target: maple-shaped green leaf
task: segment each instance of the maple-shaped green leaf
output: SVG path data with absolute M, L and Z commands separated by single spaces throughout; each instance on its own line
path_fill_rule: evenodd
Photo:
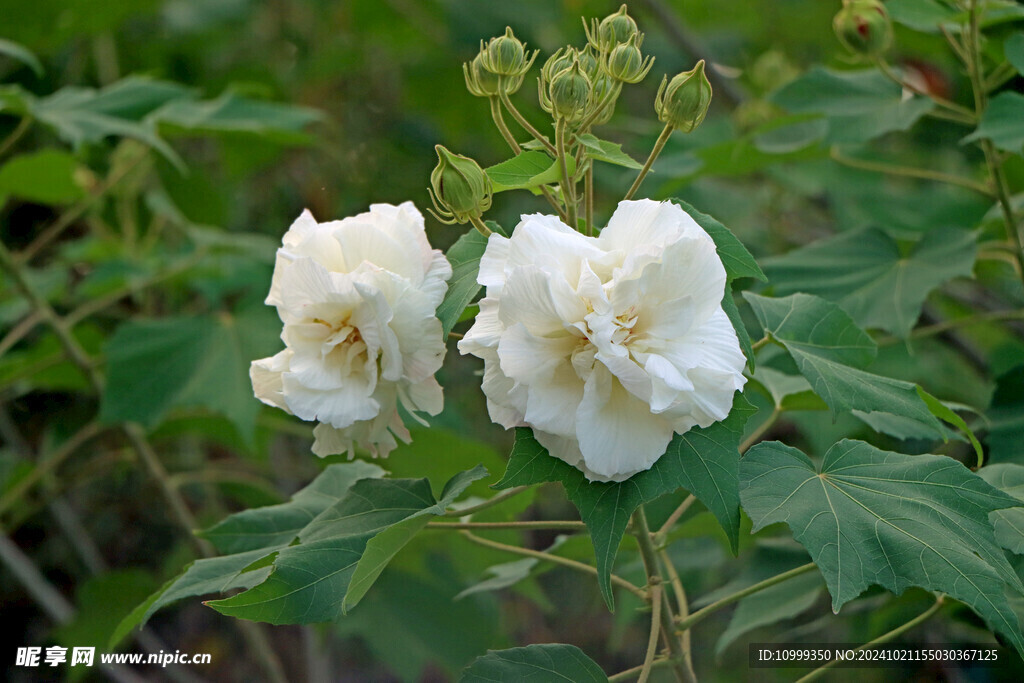
M 1024 466 L 1006 463 L 998 463 L 981 468 L 978 472 L 980 477 L 996 488 L 1012 496 L 1020 501 L 1020 506 L 999 510 L 991 513 L 990 518 L 994 527 L 996 539 L 1001 546 L 1017 554 L 1024 554 Z
M 230 516 L 198 534 L 212 542 L 219 552 L 230 554 L 289 544 L 304 528 L 324 510 L 341 499 L 358 480 L 368 478 L 379 478 L 385 475 L 385 471 L 376 465 L 360 460 L 355 460 L 349 463 L 331 464 L 307 486 L 294 494 L 289 502 L 245 510 Z
M 785 522 L 825 576 L 835 612 L 874 584 L 899 594 L 911 585 L 944 593 L 969 605 L 994 629 L 1009 638 L 1018 650 L 1024 652 L 1024 642 L 1016 616 L 1003 597 L 1006 587 L 1024 594 L 1024 587 L 996 541 L 989 515 L 994 511 L 1019 505 L 1020 501 L 991 486 L 954 459 L 930 455 L 912 456 L 880 450 L 863 442 L 843 440 L 829 449 L 819 470 L 803 452 L 778 442 L 761 443 L 749 450 L 740 465 L 742 505 L 753 521 L 755 532 L 773 523 Z
M 100 418 L 107 422 L 137 421 L 148 427 L 156 427 L 172 408 L 202 406 L 222 414 L 233 422 L 244 437 L 251 438 L 261 406 L 254 398 L 248 368 L 253 359 L 271 355 L 281 345 L 277 338 L 280 327 L 272 310 L 261 306 L 242 310 L 233 315 L 226 314 L 128 321 L 121 325 L 107 343 L 108 377 L 101 403 Z
M 388 479 L 366 478 L 356 481 L 342 498 L 325 509 L 298 534 L 299 542 L 282 549 L 274 556 L 270 573 L 263 582 L 238 595 L 206 603 L 224 615 L 276 624 L 315 623 L 335 620 L 362 598 L 390 560 L 426 523 L 429 515 L 440 515 L 474 481 L 486 475 L 485 468 L 477 467 L 452 478 L 445 487 L 440 501 L 435 498 L 426 479 Z M 350 587 L 354 590 L 353 597 L 346 601 Z
M 856 410 L 867 412 L 879 411 L 899 415 L 913 420 L 927 427 L 938 437 L 942 437 L 941 426 L 914 384 L 866 372 L 860 368 L 871 362 L 876 352 L 876 344 L 863 330 L 856 326 L 848 314 L 835 304 L 807 294 L 797 294 L 782 298 L 770 298 L 743 293 L 769 337 L 784 346 L 816 394 L 822 398 L 834 414 Z
M 755 411 L 741 394 L 737 393 L 729 416 L 723 421 L 675 435 L 663 456 L 648 470 L 641 472 L 622 482 L 591 482 L 576 468 L 553 456 L 534 438 L 531 429 L 516 429 L 516 439 L 505 474 L 495 487 L 502 488 L 556 481 L 561 482 L 589 530 L 595 553 L 601 592 L 610 609 L 614 607 L 610 576 L 619 545 L 631 516 L 639 505 L 681 488 L 688 490 L 702 502 L 718 519 L 735 549 L 738 543 L 739 523 L 738 470 L 740 457 L 738 447 L 746 420 Z
M 607 683 L 608 678 L 594 661 L 576 646 L 556 643 L 530 645 L 504 650 L 491 651 L 475 660 L 463 671 L 458 683 L 518 683 L 522 681 L 537 683 L 568 681 L 575 683 Z
M 895 240 L 883 231 L 872 229 L 848 233 L 814 243 L 781 256 L 765 260 L 764 266 L 778 296 L 800 292 L 813 294 L 838 303 L 862 327 L 883 329 L 901 338 L 906 338 L 916 323 L 928 294 L 938 286 L 956 277 L 971 276 L 976 254 L 977 235 L 972 232 L 949 228 L 936 228 L 924 234 L 914 247 L 904 254 Z

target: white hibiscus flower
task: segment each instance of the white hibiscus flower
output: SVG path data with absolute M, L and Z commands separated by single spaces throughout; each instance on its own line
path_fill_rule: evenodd
M 290 227 L 278 252 L 267 304 L 275 306 L 284 325 L 282 336 L 286 348 L 272 357 L 252 362 L 250 373 L 256 398 L 307 420 L 318 420 L 313 451 L 320 456 L 353 451 L 358 446 L 384 457 L 397 446 L 396 439 L 410 440 L 397 409 L 399 402 L 412 416 L 416 410 L 435 416 L 443 407 L 442 390 L 434 377 L 445 355 L 441 324 L 434 314 L 445 293 L 452 270 L 441 251 L 432 249 L 425 235 L 423 217 L 410 201 L 400 205 L 374 204 L 368 213 L 319 224 L 307 210 Z
M 583 236 L 552 216 L 525 215 L 509 239 L 493 233 L 480 264 L 478 281 L 488 289 L 475 322 L 458 347 L 485 360 L 483 387 L 492 419 L 506 428 L 528 425 L 550 453 L 579 468 L 590 480 L 621 481 L 654 465 L 674 435 L 724 419 L 731 409 L 734 392 L 744 387 L 744 359 L 734 330 L 721 305 L 727 277 L 711 237 L 677 205 L 644 200 L 622 202 L 598 238 Z

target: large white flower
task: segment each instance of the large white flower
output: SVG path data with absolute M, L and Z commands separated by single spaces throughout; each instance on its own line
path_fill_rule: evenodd
M 313 451 L 320 456 L 353 451 L 357 445 L 383 457 L 397 445 L 395 437 L 409 441 L 397 407 L 400 402 L 413 416 L 417 410 L 436 416 L 443 407 L 442 391 L 433 374 L 441 367 L 445 352 L 441 324 L 434 314 L 445 294 L 452 269 L 442 253 L 431 249 L 425 234 L 423 217 L 410 201 L 400 205 L 374 204 L 368 213 L 319 224 L 307 210 L 290 227 L 278 252 L 267 304 L 275 306 L 284 325 L 281 337 L 287 347 L 276 355 L 252 362 L 250 374 L 257 399 L 308 420 L 318 420 Z
M 483 386 L 492 420 L 506 427 L 530 426 L 539 442 L 552 454 L 579 468 L 590 480 L 621 481 L 654 465 L 674 435 L 724 419 L 731 409 L 734 392 L 744 387 L 744 359 L 735 332 L 721 305 L 727 277 L 711 237 L 677 205 L 644 200 L 622 202 L 598 238 L 583 236 L 552 216 L 525 215 L 509 239 L 493 233 L 481 260 L 478 281 L 487 288 L 476 321 L 459 345 L 460 352 L 479 356 L 485 363 Z

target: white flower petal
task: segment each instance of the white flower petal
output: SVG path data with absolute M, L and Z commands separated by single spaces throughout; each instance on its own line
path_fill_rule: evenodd
M 650 468 L 665 451 L 673 433 L 671 424 L 650 412 L 649 406 L 625 390 L 622 385 L 605 369 L 598 365 L 587 380 L 577 414 L 577 434 L 584 463 L 593 472 L 614 481 L 622 481 L 636 473 Z
M 250 376 L 255 396 L 265 404 L 280 408 L 290 413 L 284 400 L 282 374 L 285 370 L 287 372 L 292 353 L 291 349 L 285 349 L 273 356 L 251 362 Z

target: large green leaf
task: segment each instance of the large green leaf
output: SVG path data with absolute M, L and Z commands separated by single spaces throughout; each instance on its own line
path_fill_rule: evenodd
M 194 132 L 217 133 L 235 133 L 239 132 L 254 133 L 263 136 L 278 133 L 297 135 L 309 124 L 322 118 L 321 113 L 316 110 L 293 105 L 256 100 L 228 91 L 215 99 L 204 101 L 185 99 L 170 102 L 150 115 L 151 119 L 161 124 L 166 124 Z
M 0 168 L 0 197 L 8 195 L 34 202 L 49 204 L 61 204 L 77 200 L 84 196 L 83 188 L 75 181 L 74 174 L 79 165 L 73 156 L 61 150 L 49 149 L 14 157 Z
M 541 683 L 570 681 L 574 683 L 602 682 L 607 683 L 608 678 L 597 664 L 575 645 L 549 643 L 532 645 L 504 650 L 490 651 L 485 655 L 478 658 L 465 669 L 459 679 L 459 683 L 518 683 L 522 681 Z
M 270 573 L 263 582 L 240 594 L 206 603 L 225 615 L 276 624 L 325 622 L 335 620 L 362 598 L 390 560 L 425 525 L 429 515 L 439 515 L 474 481 L 486 475 L 486 470 L 479 467 L 455 476 L 445 487 L 440 501 L 435 499 L 426 479 L 360 479 L 353 484 L 342 498 L 325 509 L 298 534 L 299 542 L 282 549 L 274 556 Z M 356 583 L 352 599 L 345 601 L 354 579 Z
M 269 563 L 264 560 L 277 551 L 269 548 L 224 556 L 197 560 L 186 567 L 180 575 L 169 581 L 123 619 L 111 636 L 110 645 L 111 649 L 137 627 L 144 625 L 155 612 L 165 606 L 181 599 L 254 586 L 267 578 L 270 572 Z
M 964 142 L 974 141 L 984 138 L 990 139 L 997 148 L 1021 155 L 1024 144 L 1024 95 L 1007 90 L 994 97 L 989 103 L 975 132 L 964 138 Z
M 610 609 L 614 606 L 610 576 L 619 545 L 631 516 L 639 505 L 681 488 L 688 490 L 711 510 L 725 530 L 734 550 L 737 546 L 739 525 L 738 469 L 739 459 L 738 447 L 745 423 L 754 410 L 741 394 L 737 394 L 729 417 L 704 429 L 697 428 L 674 436 L 665 453 L 651 468 L 619 483 L 589 482 L 579 470 L 550 455 L 526 427 L 517 429 L 515 442 L 505 474 L 495 487 L 501 488 L 555 481 L 561 482 L 589 530 L 596 557 L 601 592 Z
M 295 493 L 290 502 L 250 509 L 231 515 L 213 526 L 199 533 L 200 537 L 207 538 L 221 553 L 236 553 L 265 548 L 271 548 L 289 544 L 314 519 L 323 511 L 341 499 L 358 480 L 368 478 L 379 478 L 385 475 L 385 471 L 376 465 L 360 460 L 355 460 L 349 463 L 330 465 L 307 486 Z
M 261 306 L 241 311 L 236 315 L 202 316 L 129 321 L 120 326 L 107 344 L 108 377 L 101 405 L 100 418 L 108 422 L 135 421 L 154 428 L 173 407 L 202 406 L 227 416 L 247 439 L 252 433 L 261 404 L 253 399 L 248 367 L 252 360 L 273 354 L 279 344 L 275 336 L 279 327 L 272 312 Z
M 838 71 L 816 66 L 801 77 L 783 86 L 770 97 L 773 102 L 793 113 L 817 113 L 827 117 L 829 124 L 828 141 L 833 143 L 864 142 L 888 132 L 907 130 L 935 105 L 927 97 L 914 97 L 904 100 L 902 88 L 877 70 Z
M 455 500 L 462 495 L 470 484 L 487 476 L 486 468 L 478 466 L 473 469 L 456 475 L 446 485 L 437 503 L 412 514 L 411 516 L 379 533 L 369 541 L 351 579 L 342 604 L 342 611 L 346 613 L 362 599 L 390 561 L 415 535 L 427 525 L 431 516 L 442 515 Z
M 1018 499 L 1021 506 L 998 510 L 990 514 L 990 519 L 993 523 L 996 541 L 1003 547 L 1017 554 L 1024 554 L 1024 465 L 1004 463 L 991 465 L 981 468 L 978 472 L 979 476 L 994 487 Z
M 942 436 L 941 426 L 913 384 L 870 373 L 860 369 L 872 360 L 877 347 L 868 335 L 854 324 L 849 315 L 835 304 L 807 294 L 797 294 L 782 298 L 770 298 L 744 293 L 766 333 L 785 347 L 812 388 L 826 403 L 834 414 L 856 410 L 867 412 L 879 411 L 904 416 L 932 429 L 937 436 Z
M 1003 598 L 1007 586 L 1020 593 L 1024 588 L 995 539 L 989 513 L 1021 503 L 996 489 L 951 458 L 928 455 L 911 456 L 883 451 L 865 443 L 845 440 L 834 445 L 825 455 L 820 471 L 803 452 L 776 442 L 759 443 L 747 453 L 740 465 L 742 505 L 754 522 L 754 532 L 776 522 L 785 522 L 824 574 L 836 611 L 875 583 L 897 594 L 912 586 L 943 592 L 971 606 L 994 629 L 1004 634 L 1024 653 L 1024 641 L 1016 617 Z
M 190 96 L 190 90 L 177 84 L 140 77 L 130 77 L 99 90 L 70 85 L 49 96 L 31 101 L 30 108 L 35 117 L 54 128 L 61 137 L 76 147 L 88 142 L 97 142 L 109 136 L 133 137 L 158 151 L 174 163 L 181 166 L 180 157 L 157 135 L 153 123 L 141 120 L 149 113 L 170 101 Z
M 874 229 L 844 234 L 812 244 L 782 256 L 765 260 L 765 269 L 779 296 L 803 291 L 837 302 L 860 325 L 867 328 L 880 328 L 904 339 L 909 335 L 920 314 L 923 303 L 933 289 L 955 277 L 971 276 L 976 254 L 976 234 L 962 230 L 939 228 L 927 232 L 905 256 L 894 239 L 880 230 Z

